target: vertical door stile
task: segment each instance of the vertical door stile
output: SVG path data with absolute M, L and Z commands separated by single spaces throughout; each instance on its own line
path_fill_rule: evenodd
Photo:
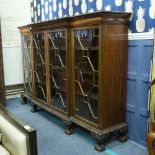
M 71 62 L 71 72 L 72 78 L 71 79 L 72 89 L 71 93 L 72 91 L 72 114 L 74 117 L 75 113 L 75 85 L 74 81 L 75 77 L 74 66 L 74 30 L 72 27 L 71 32 L 71 51 L 70 56 L 71 54 L 71 60 L 70 58 Z
M 23 79 L 24 87 L 24 91 L 26 91 L 25 84 L 26 84 L 25 75 L 25 57 L 24 50 L 23 39 L 24 35 L 21 35 L 21 39 L 22 53 L 22 67 Z M 31 47 L 30 48 L 31 50 Z M 31 73 L 31 75 L 32 75 L 32 74 Z
M 99 108 L 98 106 L 99 110 L 98 108 L 99 112 L 99 128 L 102 129 L 103 127 L 103 120 L 104 118 L 102 110 L 104 104 L 102 103 L 103 101 L 103 97 L 102 99 L 103 95 L 103 91 L 102 93 L 103 89 L 103 82 L 102 84 L 103 79 L 102 74 L 103 76 L 103 64 L 102 66 L 103 62 L 103 51 L 104 53 L 103 48 L 103 36 L 104 38 L 103 33 L 103 28 L 101 24 L 99 27 L 99 54 L 98 52 L 99 56 L 99 62 L 98 60 L 99 69 L 99 80 L 98 78 L 99 82 Z
M 46 86 L 47 96 L 47 105 L 50 106 L 50 102 L 51 100 L 50 97 L 51 99 L 50 94 L 51 94 L 50 91 L 50 77 L 49 62 L 49 48 L 48 35 L 48 31 L 44 31 L 45 41 L 45 60 L 46 74 L 46 84 L 47 88 Z
M 67 77 L 66 75 L 67 79 L 67 92 L 68 104 L 68 108 L 67 111 L 69 116 L 71 112 L 70 102 L 71 104 L 70 99 L 70 94 L 68 93 L 72 92 L 70 90 L 70 68 L 69 63 L 70 65 L 69 60 L 70 46 L 70 39 L 69 41 L 70 35 L 70 31 L 68 28 L 65 30 L 66 36 L 66 73 Z
M 73 99 L 74 98 L 73 95 L 74 95 L 73 90 L 74 90 L 73 87 L 73 76 L 72 78 L 73 72 L 72 70 L 73 66 L 73 61 L 72 57 L 73 49 L 73 39 L 71 38 L 72 34 L 71 32 L 71 28 L 68 28 L 66 29 L 67 33 L 66 31 L 67 36 L 66 41 L 67 49 L 66 53 L 67 57 L 67 71 L 66 69 L 68 82 L 67 84 L 68 86 L 68 115 L 71 116 L 73 115 L 73 102 L 74 104 Z
M 33 48 L 33 36 L 31 32 L 30 34 L 30 48 L 31 46 L 30 50 L 31 50 L 30 54 L 31 58 L 30 57 L 31 61 L 32 73 L 32 96 L 35 97 L 35 83 L 34 70 L 34 55 L 33 51 L 34 53 Z

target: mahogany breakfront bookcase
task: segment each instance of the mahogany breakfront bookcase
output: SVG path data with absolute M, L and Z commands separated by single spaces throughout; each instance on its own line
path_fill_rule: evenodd
M 111 133 L 116 133 L 118 139 L 122 141 L 127 140 L 126 136 L 127 126 L 125 122 L 126 97 L 127 65 L 128 30 L 128 26 L 130 17 L 130 13 L 102 12 L 98 12 L 94 13 L 82 15 L 74 17 L 68 17 L 61 19 L 37 23 L 19 27 L 22 39 L 23 61 L 24 85 L 25 92 L 22 96 L 25 103 L 27 98 L 31 100 L 33 104 L 32 112 L 37 111 L 37 105 L 61 118 L 65 123 L 67 127 L 65 131 L 68 134 L 72 134 L 74 125 L 76 124 L 90 131 L 97 141 L 96 149 L 101 152 L 104 148 L 104 143 Z

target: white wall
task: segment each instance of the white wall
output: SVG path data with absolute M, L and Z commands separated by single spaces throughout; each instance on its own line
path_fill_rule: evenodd
M 21 44 L 20 35 L 19 31 L 17 27 L 20 26 L 27 24 L 29 24 L 31 21 L 30 10 L 30 1 L 28 0 L 0 0 L 0 16 L 1 20 L 2 38 L 3 60 L 4 60 L 4 71 L 5 85 L 13 85 L 23 83 L 22 68 L 22 63 Z

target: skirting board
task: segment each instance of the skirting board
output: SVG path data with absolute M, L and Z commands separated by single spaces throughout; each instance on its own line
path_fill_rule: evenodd
M 16 84 L 18 85 L 5 86 L 5 91 L 6 89 L 5 93 L 6 91 L 6 99 L 18 97 L 21 97 L 21 93 L 23 92 L 23 84 Z

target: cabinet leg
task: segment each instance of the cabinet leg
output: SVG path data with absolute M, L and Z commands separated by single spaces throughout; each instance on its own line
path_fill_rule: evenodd
M 97 143 L 96 142 L 95 150 L 99 151 L 97 152 L 103 152 L 101 151 L 105 150 L 105 144 L 108 138 L 109 138 L 109 134 L 107 134 L 100 136 L 93 133 L 94 134 L 92 134 L 94 138 L 95 138 Z
M 22 93 L 21 97 L 22 99 L 21 104 L 24 104 L 22 105 L 27 104 L 27 97 L 25 97 Z
M 127 141 L 128 140 L 127 135 L 127 127 L 125 127 L 123 128 L 119 130 L 118 129 L 117 140 L 123 143 Z
M 69 121 L 64 121 L 63 119 L 63 123 L 64 122 L 66 126 L 65 133 L 68 135 L 70 135 L 74 133 L 75 124 Z
M 37 105 L 33 104 L 33 106 L 31 110 L 31 112 L 34 112 L 32 113 L 37 112 Z

